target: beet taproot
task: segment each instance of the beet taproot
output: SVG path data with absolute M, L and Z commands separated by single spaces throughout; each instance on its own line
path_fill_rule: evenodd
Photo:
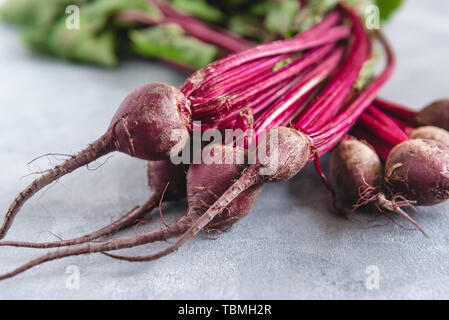
M 187 213 L 175 222 L 162 229 L 127 238 L 85 244 L 80 246 L 64 248 L 37 258 L 9 273 L 0 276 L 0 280 L 10 278 L 31 268 L 46 262 L 66 257 L 101 252 L 113 258 L 131 261 L 144 261 L 156 259 L 166 254 L 157 253 L 153 255 L 151 259 L 139 257 L 122 257 L 109 254 L 106 252 L 139 246 L 158 241 L 163 241 L 180 236 L 185 237 L 186 232 L 190 230 L 202 217 L 219 197 L 241 176 L 246 167 L 240 164 L 223 162 L 219 164 L 214 163 L 208 164 L 192 164 L 189 168 L 187 175 L 187 191 L 189 206 Z M 224 231 L 249 213 L 262 190 L 262 184 L 257 184 L 252 186 L 231 201 L 211 222 L 205 230 L 209 231 Z M 219 152 L 223 159 L 228 159 L 234 155 L 238 156 L 243 154 L 243 150 L 227 146 L 218 145 L 210 149 L 211 153 Z M 173 252 L 179 249 L 172 246 L 168 248 Z
M 94 232 L 76 238 L 58 241 L 38 243 L 19 241 L 1 241 L 0 246 L 10 246 L 42 249 L 55 248 L 77 245 L 95 240 L 101 237 L 113 234 L 132 225 L 137 219 L 141 219 L 145 214 L 155 208 L 163 201 L 173 201 L 181 199 L 186 196 L 186 175 L 187 167 L 182 165 L 173 165 L 169 160 L 162 160 L 158 161 L 149 161 L 147 168 L 148 185 L 151 191 L 150 197 L 141 205 L 135 208 L 110 224 Z

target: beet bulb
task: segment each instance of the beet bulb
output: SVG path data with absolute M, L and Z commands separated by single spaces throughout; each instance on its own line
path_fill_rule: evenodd
M 446 130 L 438 127 L 432 126 L 422 126 L 424 127 L 419 127 L 413 130 L 409 135 L 410 139 L 425 139 L 437 141 L 443 144 L 448 145 L 449 145 L 449 131 Z
M 391 184 L 396 192 L 401 192 L 407 199 L 416 201 L 418 205 L 429 206 L 443 202 L 449 199 L 449 146 L 443 144 L 437 141 L 422 139 L 416 139 L 403 142 L 395 147 L 390 153 L 385 165 L 385 178 L 388 184 Z
M 343 141 L 333 150 L 330 161 L 330 175 L 333 187 L 340 199 L 354 206 L 355 209 L 363 205 L 371 205 L 381 210 L 385 209 L 399 214 L 415 225 L 420 231 L 424 233 L 423 229 L 419 226 L 417 222 L 406 213 L 401 207 L 406 206 L 410 206 L 413 202 L 403 198 L 394 196 L 391 201 L 386 194 L 386 189 L 383 184 L 384 180 L 384 174 L 382 162 L 373 148 L 364 142 L 354 139 L 347 139 Z M 397 202 L 396 198 L 400 199 Z
M 436 126 L 444 129 L 449 131 L 449 99 L 443 99 L 432 103 L 426 107 L 421 111 L 417 113 L 416 118 L 418 124 L 428 126 Z

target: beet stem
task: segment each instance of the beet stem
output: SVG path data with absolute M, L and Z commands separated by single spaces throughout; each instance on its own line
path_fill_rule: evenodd
M 281 82 L 272 88 L 261 93 L 258 97 L 253 100 L 249 101 L 245 108 L 252 110 L 254 116 L 259 114 L 276 101 L 282 97 L 298 83 L 300 79 L 292 80 L 288 80 Z M 219 121 L 215 126 L 220 129 L 224 129 L 229 128 L 229 124 L 236 120 L 238 115 L 241 110 L 236 110 L 223 118 L 219 120 Z
M 388 58 L 387 64 L 382 73 L 365 88 L 353 102 L 346 109 L 333 119 L 326 125 L 310 135 L 315 143 L 321 154 L 323 154 L 330 150 L 343 138 L 356 122 L 361 115 L 372 102 L 382 87 L 389 79 L 392 75 L 396 64 L 396 59 L 391 47 L 385 37 L 379 32 L 379 37 L 386 51 Z
M 317 85 L 327 77 L 328 77 L 338 64 L 343 54 L 342 48 L 338 48 L 328 57 L 315 68 L 307 74 L 290 90 L 279 100 L 268 109 L 261 117 L 257 119 L 255 124 L 256 136 L 275 127 L 286 125 L 296 114 L 298 110 L 298 106 L 307 99 L 307 93 L 311 92 Z
M 370 114 L 385 125 L 388 129 L 393 130 L 399 130 L 399 132 L 394 131 L 396 132 L 394 133 L 401 135 L 401 137 L 407 136 L 405 134 L 398 125 L 393 119 L 393 118 L 389 116 L 378 108 L 373 104 L 367 109 L 367 113 Z
M 348 95 L 357 79 L 362 68 L 369 56 L 371 47 L 370 40 L 364 29 L 359 17 L 351 10 L 347 9 L 343 6 L 344 11 L 351 19 L 353 26 L 353 41 L 350 47 L 350 52 L 343 65 L 333 77 L 328 84 L 320 94 L 318 98 L 309 106 L 307 110 L 295 123 L 296 127 L 307 130 L 314 126 L 318 127 L 327 123 L 337 112 L 345 98 Z
M 231 33 L 224 29 L 214 29 L 205 24 L 192 16 L 182 13 L 172 6 L 167 1 L 151 0 L 147 0 L 151 3 L 155 4 L 167 17 L 165 22 L 173 22 L 179 25 L 190 35 L 211 44 L 216 45 L 230 52 L 236 52 L 253 46 L 253 43 L 243 38 Z
M 383 99 L 378 98 L 373 101 L 374 105 L 391 115 L 397 117 L 404 122 L 409 126 L 413 127 L 416 126 L 416 112 L 410 110 L 405 107 L 400 105 Z
M 270 88 L 274 85 L 282 81 L 287 80 L 292 77 L 299 75 L 303 71 L 314 65 L 335 49 L 335 44 L 329 44 L 306 53 L 303 57 L 296 60 L 296 61 L 274 73 L 270 70 L 266 78 L 245 90 L 240 96 L 240 93 L 237 100 L 236 98 L 236 103 L 247 99 L 254 96 L 256 94 Z M 340 51 L 337 48 L 336 51 Z
M 278 41 L 260 45 L 254 47 L 229 56 L 219 60 L 199 70 L 189 77 L 181 90 L 186 97 L 190 97 L 193 92 L 201 87 L 204 82 L 214 77 L 218 74 L 222 74 L 238 66 L 263 58 L 279 55 L 293 53 L 338 41 L 349 36 L 351 31 L 350 27 L 344 26 L 338 26 L 331 29 L 324 34 L 320 35 L 315 38 L 310 38 L 302 36 L 287 40 Z
M 192 104 L 199 104 L 207 101 L 243 84 L 247 83 L 254 78 L 260 79 L 260 75 L 267 72 L 271 72 L 273 66 L 281 60 L 290 56 L 288 55 L 281 55 L 265 59 L 262 61 L 254 61 L 240 66 L 215 78 L 208 82 L 203 82 L 200 89 L 194 92 L 189 99 Z
M 137 22 L 139 23 L 153 26 L 171 23 L 176 24 L 182 28 L 187 35 L 191 36 L 210 44 L 215 45 L 231 53 L 240 51 L 252 46 L 253 46 L 253 43 L 245 39 L 229 33 L 224 30 L 217 29 L 213 29 L 192 17 L 178 13 L 165 11 L 165 17 L 161 19 L 154 19 L 148 14 L 140 10 L 130 9 L 119 12 L 116 17 L 117 20 L 124 22 Z
M 407 135 L 398 127 L 393 128 L 385 125 L 379 121 L 379 119 L 366 112 L 361 115 L 359 121 L 365 129 L 370 131 L 377 135 L 386 141 L 394 146 L 400 143 L 409 139 Z
M 385 161 L 393 148 L 397 145 L 405 141 L 409 140 L 409 137 L 404 130 L 408 130 L 408 127 L 400 121 L 385 113 L 372 104 L 360 118 L 358 127 L 353 131 L 357 138 L 366 140 L 376 151 L 381 158 Z
M 391 150 L 395 146 L 379 138 L 374 132 L 368 131 L 358 123 L 353 129 L 352 127 L 351 133 L 361 141 L 365 141 L 372 146 L 380 158 L 385 162 Z
M 326 78 L 333 71 L 340 61 L 342 54 L 342 49 L 338 48 L 333 53 L 332 50 L 336 44 L 328 44 L 311 51 L 287 66 L 275 72 L 271 70 L 267 70 L 260 74 L 252 76 L 248 83 L 245 83 L 240 86 L 235 88 L 235 84 L 230 84 L 228 88 L 222 88 L 224 92 L 220 95 L 203 101 L 199 103 L 192 101 L 194 110 L 193 114 L 196 119 L 207 119 L 231 110 L 239 109 L 256 99 L 266 91 L 283 81 L 296 77 L 313 66 L 315 66 L 313 70 L 308 73 L 313 74 L 317 74 L 325 73 Z M 294 91 L 303 91 L 309 89 L 307 86 L 313 84 L 312 80 L 321 79 L 318 76 L 313 79 L 308 78 L 308 81 L 304 80 Z M 329 54 L 331 53 L 322 64 L 315 65 L 321 60 Z M 337 55 L 339 60 L 334 61 Z

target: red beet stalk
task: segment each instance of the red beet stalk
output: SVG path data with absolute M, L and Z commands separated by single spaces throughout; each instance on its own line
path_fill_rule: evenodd
M 235 54 L 228 56 L 213 63 L 195 72 L 186 82 L 181 91 L 187 96 L 200 97 L 196 94 L 201 94 L 201 91 L 208 91 L 214 88 L 209 86 L 210 82 L 215 79 L 217 85 L 220 85 L 221 80 L 227 77 L 227 73 L 233 69 L 255 61 L 263 62 L 263 59 L 272 58 L 279 55 L 279 60 L 283 60 L 285 54 L 294 54 L 329 43 L 334 43 L 349 36 L 351 31 L 349 27 L 341 25 L 339 26 L 334 26 L 336 22 L 336 14 L 331 14 L 319 24 L 291 39 L 262 44 Z
M 305 132 L 313 126 L 319 127 L 328 122 L 330 118 L 336 114 L 345 98 L 350 92 L 354 84 L 357 79 L 364 64 L 367 60 L 370 54 L 371 50 L 370 42 L 363 27 L 360 23 L 355 23 L 353 29 L 353 36 L 352 47 L 343 66 L 338 71 L 308 109 L 301 117 L 300 121 L 298 120 L 296 124 L 298 128 Z M 353 21 L 357 18 L 353 16 Z
M 371 131 L 376 134 L 385 141 L 393 145 L 396 145 L 404 141 L 408 140 L 408 137 L 404 131 L 389 117 L 384 113 L 375 107 L 371 105 L 364 114 L 360 117 L 360 122 L 366 129 Z
M 358 119 L 369 106 L 375 98 L 382 87 L 392 75 L 395 65 L 395 56 L 389 44 L 383 35 L 379 34 L 379 38 L 384 46 L 388 57 L 386 66 L 382 73 L 367 86 L 347 107 L 329 122 L 329 123 L 313 132 L 308 132 L 313 141 L 316 148 L 319 152 L 319 154 L 323 154 L 332 149 L 349 131 L 355 124 Z M 299 126 L 302 124 L 297 122 L 295 125 Z
M 222 59 L 194 73 L 186 82 L 181 90 L 191 103 L 192 117 L 193 121 L 202 121 L 203 129 L 232 127 L 240 111 L 246 108 L 251 108 L 255 116 L 274 104 L 282 97 L 291 90 L 296 90 L 300 87 L 306 90 L 303 94 L 307 94 L 326 78 L 335 71 L 339 63 L 337 56 L 342 49 L 337 49 L 337 42 L 348 37 L 351 33 L 351 28 L 346 26 L 334 26 L 340 19 L 340 13 L 332 13 L 319 24 L 294 38 L 261 45 L 245 50 Z M 330 60 L 322 67 L 318 64 Z M 295 57 L 302 52 L 302 57 Z M 330 53 L 336 50 L 337 53 Z
M 381 111 L 373 105 L 371 105 L 364 114 L 362 114 L 356 127 L 350 132 L 359 139 L 367 141 L 376 151 L 380 158 L 385 161 L 393 147 L 400 143 L 409 139 L 407 135 L 394 119 Z
M 374 100 L 373 104 L 377 107 L 384 112 L 388 114 L 405 124 L 412 127 L 416 126 L 416 112 L 413 111 L 403 106 L 393 102 L 378 98 Z

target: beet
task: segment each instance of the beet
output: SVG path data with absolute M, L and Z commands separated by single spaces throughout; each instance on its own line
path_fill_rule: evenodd
M 170 160 L 163 160 L 159 161 L 149 161 L 147 169 L 148 185 L 153 194 L 158 194 L 160 198 L 163 195 L 164 200 L 169 201 L 175 201 L 186 197 L 186 174 L 188 167 L 184 165 L 175 165 L 170 162 Z
M 448 145 L 449 145 L 449 132 L 446 130 L 438 127 L 432 126 L 425 126 L 414 129 L 410 134 L 410 139 L 425 139 L 437 141 L 443 144 Z
M 395 147 L 391 152 L 387 160 L 385 167 L 385 178 L 387 182 L 393 186 L 395 191 L 401 192 L 407 199 L 416 201 L 418 205 L 429 206 L 437 204 L 447 200 L 449 197 L 449 146 L 443 144 L 439 142 L 425 139 L 416 139 L 404 142 Z
M 15 216 L 27 200 L 40 190 L 65 175 L 113 151 L 120 151 L 145 160 L 159 160 L 168 159 L 171 153 L 175 154 L 181 151 L 188 139 L 189 135 L 187 127 L 190 120 L 189 102 L 178 89 L 162 83 L 149 83 L 138 88 L 125 98 L 114 117 L 109 128 L 105 134 L 86 149 L 45 173 L 33 182 L 17 196 L 6 213 L 3 224 L 0 229 L 0 239 L 4 237 L 12 223 Z M 175 139 L 170 138 L 175 129 L 180 135 Z
M 344 201 L 353 205 L 355 209 L 363 205 L 369 205 L 374 206 L 380 210 L 385 209 L 399 214 L 415 225 L 419 230 L 425 234 L 423 230 L 414 219 L 400 208 L 404 206 L 409 206 L 413 203 L 397 195 L 393 196 L 393 200 L 389 200 L 385 193 L 385 187 L 383 184 L 383 168 L 381 160 L 373 148 L 365 143 L 354 139 L 347 139 L 343 141 L 333 150 L 330 162 L 330 174 L 333 187 L 336 191 L 337 195 Z
M 177 154 L 182 150 L 189 136 L 188 128 L 190 121 L 190 115 L 189 102 L 185 96 L 176 88 L 162 83 L 151 83 L 138 88 L 125 98 L 112 120 L 108 131 L 113 140 L 115 146 L 115 150 L 120 151 L 145 160 L 161 160 L 168 159 L 171 153 Z M 171 140 L 171 134 L 176 130 L 183 134 L 176 140 Z M 179 144 L 180 139 L 185 142 Z
M 204 214 L 207 210 L 232 184 L 240 175 L 245 166 L 233 164 L 213 164 L 192 164 L 189 169 L 187 176 L 187 188 L 189 207 L 188 215 L 193 217 L 192 221 L 195 221 Z M 204 230 L 211 230 L 222 229 L 230 226 L 245 216 L 252 208 L 262 188 L 262 184 L 258 184 L 245 191 L 230 203 Z M 215 147 L 208 147 L 202 152 L 213 155 L 218 152 L 221 154 L 223 161 L 228 157 L 232 156 L 233 159 L 244 158 L 244 152 L 242 149 L 229 146 L 216 145 Z
M 330 161 L 330 178 L 339 197 L 347 203 L 355 204 L 360 200 L 360 196 L 369 188 L 375 187 L 382 184 L 383 176 L 383 166 L 376 152 L 368 145 L 358 140 L 344 140 L 333 150 Z
M 417 122 L 421 125 L 430 126 L 436 126 L 444 129 L 449 131 L 449 99 L 444 99 L 435 102 L 431 104 L 426 107 L 421 111 L 417 113 L 416 118 Z
M 309 138 L 301 132 L 292 128 L 281 127 L 270 130 L 261 140 L 266 142 L 265 157 L 258 155 L 256 167 L 259 179 L 265 182 L 278 182 L 291 179 L 307 164 L 311 156 L 311 150 Z M 259 143 L 258 150 L 263 149 Z

